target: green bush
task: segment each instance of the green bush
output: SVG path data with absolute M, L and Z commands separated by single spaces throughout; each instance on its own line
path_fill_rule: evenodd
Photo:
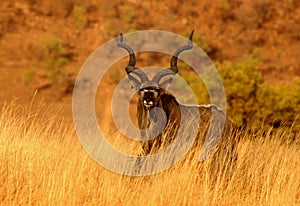
M 296 119 L 300 114 L 300 78 L 294 78 L 294 80 L 287 84 L 283 85 L 274 85 L 272 86 L 267 84 L 263 84 L 260 88 L 258 92 L 258 102 L 261 107 L 260 111 L 260 115 L 256 115 L 261 119 L 263 117 L 267 120 L 271 122 L 277 122 L 283 121 L 288 124 L 293 124 Z
M 23 79 L 25 84 L 28 84 L 31 80 L 32 82 L 32 80 L 36 73 L 36 70 L 35 69 L 30 67 L 31 68 L 29 68 L 24 71 L 24 74 Z
M 209 104 L 210 102 L 209 95 L 205 85 L 203 82 L 203 80 L 185 63 L 181 61 L 179 61 L 178 68 L 180 68 L 179 70 L 179 74 L 187 83 L 190 87 L 194 94 L 197 99 L 196 99 L 198 104 Z M 180 97 L 183 101 L 184 102 L 190 102 L 194 100 L 192 99 L 188 99 L 185 97 Z M 178 85 L 183 88 L 186 84 L 182 85 Z
M 86 21 L 86 8 L 83 6 L 75 5 L 73 8 L 73 16 L 75 20 L 78 25 L 84 24 Z
M 272 85 L 264 81 L 263 77 L 259 68 L 261 61 L 259 50 L 254 50 L 251 55 L 239 62 L 235 63 L 231 63 L 227 61 L 220 63 L 216 63 L 216 66 L 223 83 L 227 100 L 227 115 L 238 125 L 246 125 L 250 127 L 260 125 L 264 122 L 277 127 L 278 125 L 293 126 L 293 130 L 300 131 L 299 118 L 300 120 L 300 78 L 296 78 L 292 81 L 288 83 L 280 85 Z M 203 74 L 201 78 L 192 71 L 186 63 L 180 61 L 179 66 L 180 68 L 179 73 L 189 84 L 197 98 L 198 104 L 205 104 L 210 103 L 209 95 L 202 79 L 206 81 L 210 81 L 210 87 L 214 85 L 214 78 L 210 78 L 211 74 Z
M 59 37 L 55 36 L 51 36 L 47 38 L 46 38 L 41 41 L 41 45 L 46 49 L 46 54 L 47 58 L 45 62 L 45 66 L 43 67 L 49 71 L 50 71 L 49 77 L 51 78 L 53 82 L 57 82 L 58 81 L 60 76 L 64 74 L 64 73 L 61 68 L 69 63 L 69 59 L 65 58 L 62 54 L 66 51 L 62 44 L 62 40 Z
M 57 56 L 63 52 L 64 50 L 63 45 L 62 47 L 62 42 L 61 38 L 60 38 L 56 36 L 52 36 L 42 39 L 41 44 L 42 46 L 46 48 L 49 55 L 53 56 Z
M 131 24 L 136 17 L 136 11 L 134 7 L 130 5 L 120 5 L 119 7 L 120 15 L 120 19 L 126 23 L 127 24 Z
M 234 64 L 229 62 L 225 62 L 216 65 L 222 78 L 226 94 L 227 100 L 228 113 L 231 118 L 236 124 L 253 126 L 253 124 L 261 124 L 261 122 L 266 122 L 272 125 L 281 124 L 281 123 L 290 126 L 295 122 L 300 113 L 300 79 L 296 78 L 289 83 L 280 85 L 273 85 L 269 84 L 263 80 L 259 67 L 261 61 L 259 57 L 259 52 L 254 51 L 248 59 Z
M 245 124 L 251 121 L 255 120 L 256 114 L 260 107 L 260 106 L 257 100 L 258 92 L 263 82 L 261 73 L 258 69 L 260 62 L 260 58 L 259 60 L 254 52 L 249 58 L 244 60 L 244 61 L 233 64 L 225 61 L 221 64 L 216 64 L 223 82 L 226 94 L 228 110 L 229 114 L 235 123 L 239 125 Z

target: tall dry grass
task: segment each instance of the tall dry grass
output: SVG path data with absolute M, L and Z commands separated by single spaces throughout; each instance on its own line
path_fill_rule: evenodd
M 119 175 L 102 168 L 87 155 L 77 139 L 72 124 L 65 123 L 55 111 L 42 112 L 43 110 L 33 112 L 28 109 L 17 108 L 13 106 L 4 106 L 0 115 L 0 156 L 1 160 L 0 169 L 0 205 L 295 205 L 300 204 L 300 165 L 299 161 L 300 151 L 298 143 L 280 140 L 291 134 L 287 131 L 278 131 L 272 134 L 266 133 L 264 138 L 260 137 L 259 132 L 255 135 L 250 133 L 244 133 L 238 149 L 239 156 L 236 167 L 229 176 L 222 171 L 217 172 L 213 178 L 206 163 L 195 169 L 196 161 L 180 163 L 165 172 L 151 176 L 143 177 L 131 177 Z

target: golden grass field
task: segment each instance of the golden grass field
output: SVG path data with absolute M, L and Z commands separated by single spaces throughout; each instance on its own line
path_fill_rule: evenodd
M 17 107 L 12 104 L 3 107 L 0 114 L 0 156 L 1 160 L 0 171 L 0 205 L 150 205 L 300 205 L 300 149 L 299 142 L 288 141 L 290 133 L 288 130 L 275 132 L 271 134 L 266 133 L 265 137 L 260 137 L 261 131 L 256 132 L 256 137 L 250 133 L 242 134 L 242 139 L 238 146 L 238 158 L 236 167 L 229 176 L 224 176 L 222 171 L 218 171 L 216 176 L 212 177 L 205 163 L 197 169 L 193 167 L 196 161 L 181 163 L 162 173 L 145 177 L 130 177 L 116 174 L 100 166 L 87 155 L 76 136 L 72 123 L 66 123 L 60 116 L 58 112 Z

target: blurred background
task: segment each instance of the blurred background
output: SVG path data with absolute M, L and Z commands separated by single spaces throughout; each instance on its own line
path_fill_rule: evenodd
M 284 125 L 291 127 L 299 131 L 299 123 L 296 119 L 300 112 L 300 1 L 296 0 L 279 1 L 263 0 L 192 0 L 188 1 L 170 0 L 166 1 L 118 0 L 114 1 L 100 0 L 56 0 L 48 1 L 26 0 L 0 0 L 0 105 L 14 101 L 18 105 L 29 105 L 32 101 L 37 102 L 43 101 L 48 105 L 60 108 L 63 115 L 71 120 L 71 98 L 75 79 L 82 65 L 89 55 L 102 44 L 118 36 L 120 32 L 126 33 L 141 30 L 155 29 L 176 33 L 187 37 L 191 30 L 195 30 L 194 40 L 209 56 L 213 60 L 223 79 L 228 103 L 228 113 L 231 119 L 239 125 L 265 122 L 276 127 Z M 180 73 L 188 81 L 197 94 L 199 103 L 209 103 L 207 95 L 193 73 L 182 61 Z M 138 55 L 138 66 L 151 66 L 155 60 L 155 65 L 168 66 L 169 56 L 151 53 Z M 125 74 L 124 68 L 112 69 L 106 80 L 102 84 L 103 89 L 99 98 L 103 98 Z M 128 60 L 124 58 L 119 65 L 124 66 Z

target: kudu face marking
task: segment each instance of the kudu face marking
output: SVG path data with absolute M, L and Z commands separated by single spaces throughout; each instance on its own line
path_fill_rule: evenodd
M 190 35 L 188 45 L 184 46 L 180 48 L 174 53 L 172 58 L 170 62 L 170 69 L 163 69 L 156 74 L 150 81 L 146 74 L 141 70 L 135 66 L 136 62 L 134 53 L 132 48 L 123 42 L 123 36 L 121 32 L 120 37 L 117 45 L 122 48 L 123 48 L 128 52 L 130 57 L 128 65 L 126 67 L 126 71 L 133 90 L 139 93 L 139 101 L 141 101 L 146 109 L 158 106 L 158 103 L 161 95 L 166 92 L 166 90 L 174 80 L 170 78 L 162 82 L 160 82 L 163 77 L 170 75 L 175 75 L 178 71 L 177 64 L 177 60 L 180 53 L 193 47 L 192 38 L 194 30 Z M 139 77 L 140 81 L 132 75 L 133 74 Z
M 145 107 L 148 108 L 155 107 L 156 105 L 158 96 L 160 91 L 158 90 L 160 89 L 154 89 L 151 87 L 149 88 L 145 88 L 139 91 L 139 94 L 142 101 Z
M 130 80 L 133 89 L 138 93 L 139 97 L 139 101 L 142 102 L 145 108 L 148 109 L 159 106 L 158 104 L 160 99 L 161 95 L 165 93 L 166 90 L 173 81 L 172 77 L 166 80 L 161 83 L 153 81 L 154 80 L 143 82 L 138 82 L 138 80 L 134 79 L 135 80 L 131 79 L 132 78 L 133 78 L 130 74 Z

